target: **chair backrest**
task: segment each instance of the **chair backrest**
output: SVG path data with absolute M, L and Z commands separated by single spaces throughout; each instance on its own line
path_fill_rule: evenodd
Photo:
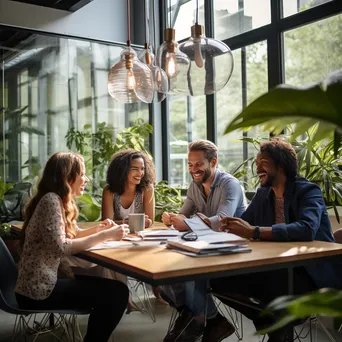
M 8 222 L 14 220 L 19 220 L 19 221 L 23 220 L 24 211 L 24 207 L 26 203 L 32 194 L 32 184 L 28 182 L 23 182 L 21 183 L 17 183 L 10 189 L 4 194 L 4 199 L 0 201 L 0 218 L 1 222 Z
M 336 230 L 333 235 L 334 235 L 334 236 L 336 243 L 338 243 L 342 244 L 342 228 L 341 228 L 337 230 Z
M 2 238 L 0 238 L 0 309 L 12 313 L 16 313 L 15 310 L 18 306 L 15 295 L 15 288 L 17 277 L 17 272 L 15 264 L 13 259 Z

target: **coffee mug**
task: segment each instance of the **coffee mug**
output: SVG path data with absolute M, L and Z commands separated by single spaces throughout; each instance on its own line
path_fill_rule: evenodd
M 139 231 L 143 231 L 145 227 L 145 214 L 143 213 L 131 213 L 123 219 L 123 223 L 127 223 L 125 222 L 128 220 L 129 229 L 131 234 L 138 233 Z

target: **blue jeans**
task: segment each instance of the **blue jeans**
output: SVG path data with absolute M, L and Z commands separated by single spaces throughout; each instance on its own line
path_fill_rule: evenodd
M 194 316 L 206 316 L 207 318 L 211 318 L 217 314 L 217 309 L 215 304 L 211 295 L 207 293 L 207 288 L 209 284 L 209 281 L 200 279 L 202 280 L 190 281 L 184 283 L 185 293 L 184 303 L 187 308 L 191 311 Z
M 172 306 L 178 309 L 184 306 L 195 316 L 204 316 L 206 313 L 206 317 L 212 317 L 216 315 L 217 311 L 215 304 L 211 295 L 207 293 L 207 286 L 209 282 L 206 280 L 197 280 L 195 281 L 190 281 L 182 283 L 179 283 L 172 285 L 161 286 L 162 295 Z

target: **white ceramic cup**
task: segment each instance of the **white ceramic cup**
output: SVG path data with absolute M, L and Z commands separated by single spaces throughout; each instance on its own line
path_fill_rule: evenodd
M 123 223 L 126 223 L 127 219 L 128 221 L 129 229 L 131 234 L 138 233 L 139 231 L 143 231 L 145 228 L 145 214 L 143 213 L 131 213 L 123 219 Z

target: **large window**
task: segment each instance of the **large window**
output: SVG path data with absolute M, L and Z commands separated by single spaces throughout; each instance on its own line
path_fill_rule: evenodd
M 330 1 L 335 1 L 333 0 L 286 0 L 284 1 L 283 2 L 283 11 L 284 17 L 292 15 L 301 12 Z
M 122 48 L 98 43 L 35 34 L 25 33 L 25 39 L 20 39 L 13 46 L 13 42 L 25 32 L 12 29 L 6 29 L 4 36 L 8 36 L 8 46 L 4 45 L 0 47 L 1 64 L 5 67 L 1 68 L 0 87 L 0 105 L 2 117 L 1 125 L 2 137 L 0 141 L 1 153 L 1 159 L 0 176 L 2 180 L 12 182 L 27 180 L 31 181 L 38 176 L 40 170 L 49 156 L 55 152 L 68 150 L 65 137 L 68 131 L 72 128 L 76 130 L 93 132 L 97 131 L 99 123 L 105 122 L 107 126 L 113 127 L 113 140 L 116 133 L 132 124 L 137 117 L 143 118 L 147 122 L 149 118 L 148 105 L 143 103 L 134 104 L 130 106 L 117 103 L 108 95 L 107 86 L 108 71 L 113 64 L 117 62 Z
M 252 144 L 240 140 L 246 137 L 267 137 L 269 133 L 261 132 L 256 127 L 246 133 L 234 132 L 228 135 L 223 135 L 227 125 L 243 108 L 265 92 L 281 83 L 285 83 L 296 86 L 307 85 L 325 78 L 329 73 L 342 67 L 342 1 L 327 0 L 203 0 L 199 2 L 199 23 L 211 26 L 205 28 L 207 35 L 213 34 L 216 39 L 222 40 L 232 49 L 235 63 L 233 74 L 226 87 L 214 95 L 198 98 L 169 98 L 169 109 L 171 156 L 169 165 L 164 165 L 168 172 L 168 179 L 175 185 L 183 184 L 184 179 L 188 179 L 185 171 L 186 163 L 186 142 L 197 138 L 192 132 L 194 111 L 189 103 L 199 103 L 201 122 L 207 124 L 201 126 L 198 137 L 210 139 L 218 145 L 220 151 L 219 160 L 219 167 L 232 172 L 246 159 L 255 155 L 256 150 Z M 195 0 L 171 0 L 172 20 L 175 24 L 177 40 L 189 37 L 190 27 L 195 21 Z M 247 168 L 247 174 L 239 180 L 250 179 L 250 163 Z M 164 2 L 170 5 L 170 1 Z
M 215 37 L 218 39 L 226 39 L 262 26 L 269 24 L 271 20 L 270 17 L 270 0 L 232 0 L 228 1 L 224 0 L 213 0 L 214 8 L 214 27 Z
M 170 181 L 172 185 L 180 187 L 186 187 L 190 179 L 188 174 L 187 151 L 188 142 L 198 139 L 206 139 L 206 101 L 205 96 L 190 97 L 180 96 L 170 98 L 170 117 L 169 121 L 170 139 Z
M 342 14 L 291 30 L 284 33 L 285 59 L 285 79 L 286 83 L 295 86 L 300 86 L 309 84 L 324 79 L 330 73 L 338 69 L 342 68 Z

